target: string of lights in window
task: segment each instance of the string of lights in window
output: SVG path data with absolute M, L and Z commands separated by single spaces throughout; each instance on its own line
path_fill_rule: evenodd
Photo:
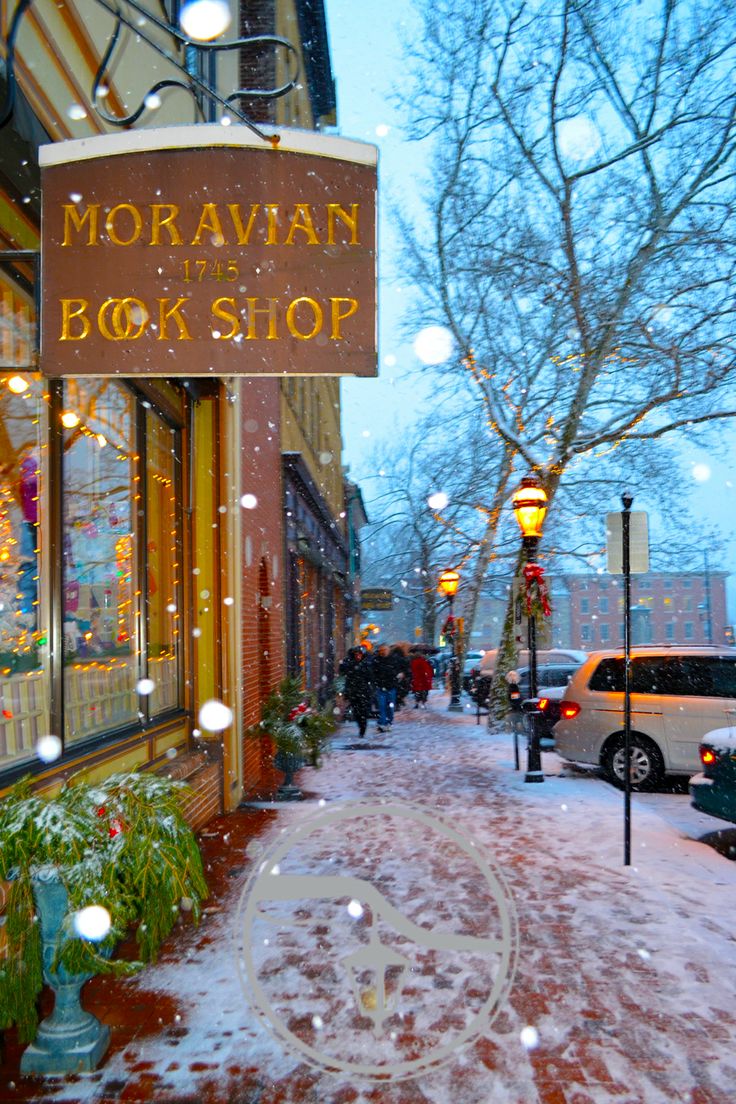
M 227 113 L 221 121 L 235 120 L 245 125 L 262 140 L 277 145 L 279 136 L 266 134 L 237 106 L 238 101 L 274 99 L 284 96 L 296 87 L 299 75 L 299 56 L 291 41 L 277 35 L 251 35 L 224 41 L 218 39 L 229 27 L 231 13 L 226 0 L 185 0 L 178 12 L 178 26 L 167 17 L 161 17 L 135 0 L 95 0 L 96 4 L 110 14 L 115 22 L 92 85 L 90 101 L 97 115 L 111 126 L 124 127 L 132 126 L 152 104 L 160 91 L 174 88 L 183 90 L 192 96 L 198 112 L 204 119 L 204 103 L 218 105 Z M 182 77 L 168 77 L 152 84 L 135 109 L 124 115 L 113 115 L 103 106 L 108 94 L 107 74 L 123 29 L 127 28 L 178 71 Z M 213 53 L 241 50 L 246 47 L 285 52 L 289 72 L 281 84 L 272 88 L 239 88 L 225 96 L 200 71 L 202 58 Z M 16 43 L 23 17 L 35 0 L 20 0 L 11 19 L 7 37 L 5 63 L 6 90 L 5 101 L 0 107 L 0 130 L 12 118 L 15 106 L 17 82 L 15 71 Z M 169 37 L 180 56 L 154 39 L 148 25 Z

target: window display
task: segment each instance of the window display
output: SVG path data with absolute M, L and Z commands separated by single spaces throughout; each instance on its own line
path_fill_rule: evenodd
M 47 630 L 40 613 L 39 563 L 41 540 L 39 504 L 45 455 L 42 445 L 42 428 L 44 416 L 44 389 L 40 377 L 26 374 L 5 376 L 0 381 L 0 567 L 0 768 L 8 763 L 33 757 L 36 740 L 49 732 L 49 705 L 47 659 Z
M 138 717 L 139 644 L 137 639 L 134 597 L 138 587 L 135 552 L 139 524 L 134 504 L 140 501 L 138 463 L 135 445 L 135 397 L 124 387 L 101 380 L 71 380 L 64 383 L 62 421 L 64 436 L 62 468 L 62 520 L 65 744 L 76 741 L 98 732 L 134 723 Z

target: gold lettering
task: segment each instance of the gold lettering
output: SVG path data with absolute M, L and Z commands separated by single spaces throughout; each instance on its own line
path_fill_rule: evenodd
M 179 213 L 179 207 L 174 204 L 151 204 L 152 220 L 150 245 L 161 245 L 160 231 L 165 227 L 168 232 L 170 245 L 182 245 L 182 238 L 176 225 L 175 220 Z M 168 212 L 167 216 L 161 217 L 164 211 Z
M 140 338 L 148 323 L 148 313 L 145 305 L 142 300 L 132 297 L 123 298 L 107 298 L 99 308 L 97 321 L 100 334 L 106 339 L 115 341 L 126 340 L 136 340 Z M 108 326 L 106 316 L 112 306 L 111 320 L 112 332 Z
M 128 246 L 134 243 L 140 236 L 143 224 L 142 216 L 134 205 L 127 203 L 121 203 L 110 210 L 105 221 L 105 228 L 112 243 L 116 245 Z M 126 241 L 120 237 L 115 227 L 115 221 L 119 212 L 127 212 L 132 216 L 133 228 L 132 234 Z
M 248 245 L 254 222 L 257 214 L 260 208 L 260 204 L 252 204 L 248 221 L 246 228 L 243 224 L 241 214 L 240 204 L 235 203 L 231 203 L 227 205 L 236 234 L 237 234 L 238 244 L 243 245 Z
M 60 341 L 83 340 L 88 336 L 91 326 L 90 322 L 85 312 L 90 303 L 85 299 L 62 299 L 62 321 Z M 70 322 L 74 319 L 79 319 L 81 323 L 81 332 L 72 335 Z M 77 305 L 75 309 L 71 309 L 73 304 Z
M 336 203 L 327 203 L 328 220 L 328 229 L 327 244 L 335 244 L 335 234 L 336 220 L 338 219 L 351 230 L 350 245 L 359 245 L 358 226 L 359 203 L 351 203 L 351 215 L 342 206 Z
M 220 334 L 219 339 L 224 340 L 233 339 L 240 331 L 240 323 L 235 311 L 235 299 L 226 297 L 220 297 L 213 301 L 211 308 L 212 315 L 216 318 L 231 323 L 230 332 Z M 224 309 L 226 305 L 232 307 L 232 312 Z
M 277 320 L 276 313 L 276 307 L 278 303 L 278 298 L 268 298 L 268 307 L 255 307 L 259 300 L 254 297 L 246 298 L 247 308 L 247 316 L 248 330 L 246 336 L 247 341 L 257 339 L 256 326 L 257 321 L 256 316 L 260 314 L 268 314 L 269 319 L 268 326 L 267 340 L 274 340 L 278 339 L 276 327 Z
M 71 246 L 71 231 L 73 227 L 78 233 L 82 231 L 84 224 L 88 221 L 88 239 L 86 244 L 90 246 L 99 244 L 98 239 L 98 226 L 99 204 L 93 204 L 85 209 L 84 215 L 80 215 L 75 205 L 63 205 L 64 215 L 64 238 L 61 246 Z
M 214 203 L 202 204 L 202 211 L 197 230 L 191 244 L 196 245 L 201 244 L 201 237 L 204 232 L 208 230 L 213 234 L 212 244 L 221 245 L 225 243 L 225 239 L 216 204 Z
M 265 244 L 270 245 L 278 244 L 277 234 L 278 228 L 278 224 L 279 204 L 266 204 L 265 207 L 267 212 L 268 224 L 268 235 Z
M 169 340 L 168 329 L 168 322 L 172 317 L 178 326 L 178 340 L 192 340 L 184 318 L 180 312 L 181 306 L 190 301 L 188 297 L 180 297 L 172 307 L 168 308 L 169 298 L 159 298 L 159 329 L 158 340 Z
M 290 303 L 286 313 L 286 319 L 287 327 L 292 336 L 300 340 L 308 340 L 312 338 L 321 331 L 323 320 L 323 313 L 319 304 L 313 298 L 306 296 L 302 296 L 295 299 Z M 303 303 L 308 304 L 312 311 L 314 316 L 314 320 L 312 328 L 309 333 L 303 333 L 297 329 L 295 316 L 299 305 Z
M 319 240 L 315 231 L 311 214 L 310 205 L 305 203 L 298 203 L 295 208 L 289 231 L 285 241 L 286 246 L 294 243 L 294 235 L 295 231 L 300 230 L 306 234 L 307 240 L 307 244 L 314 245 L 319 245 Z
M 335 340 L 341 340 L 343 336 L 341 332 L 340 323 L 354 314 L 358 308 L 358 299 L 339 297 L 330 297 L 331 309 L 332 327 L 331 338 Z M 339 303 L 348 304 L 347 310 L 341 314 Z

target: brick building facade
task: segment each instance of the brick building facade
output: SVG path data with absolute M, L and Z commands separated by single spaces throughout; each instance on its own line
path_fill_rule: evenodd
M 631 627 L 633 643 L 733 644 L 727 613 L 726 592 L 727 573 L 720 571 L 653 573 L 631 576 Z M 539 626 L 543 646 L 590 650 L 621 646 L 623 641 L 624 602 L 622 577 L 608 574 L 581 573 L 552 575 L 548 577 L 552 615 Z M 470 648 L 489 648 L 498 645 L 512 580 L 497 578 L 491 581 L 491 593 L 481 597 L 469 642 Z M 517 635 L 525 639 L 525 627 L 519 624 Z
M 631 575 L 631 623 L 632 643 L 727 644 L 726 572 L 712 571 L 707 574 L 692 572 Z M 622 577 L 606 575 L 565 575 L 564 579 L 569 595 L 569 646 L 588 650 L 619 645 L 623 640 L 624 602 Z
M 41 238 L 40 161 L 44 155 L 85 176 L 66 140 L 131 140 L 146 145 L 148 129 L 177 131 L 196 114 L 197 123 L 231 122 L 222 104 L 175 89 L 131 122 L 123 135 L 86 101 L 111 29 L 105 8 L 91 5 L 84 18 L 75 7 L 45 8 L 51 26 L 26 14 L 17 42 L 17 108 L 0 134 L 0 427 L 4 466 L 0 500 L 0 622 L 0 793 L 21 773 L 30 772 L 41 789 L 84 766 L 97 779 L 119 769 L 168 769 L 189 780 L 195 793 L 191 818 L 199 823 L 262 785 L 265 774 L 259 744 L 243 734 L 260 719 L 262 701 L 287 671 L 287 656 L 309 690 L 327 686 L 344 651 L 351 581 L 346 495 L 342 473 L 339 382 L 334 378 L 187 376 L 171 350 L 171 377 L 95 379 L 93 359 L 80 356 L 79 378 L 44 378 L 39 374 L 37 304 L 43 297 L 39 259 Z M 258 102 L 258 120 L 274 127 L 316 131 L 335 125 L 335 96 L 322 0 L 262 0 L 248 6 L 248 17 L 293 43 L 301 64 L 301 78 L 286 95 Z M 143 43 L 119 52 L 105 105 L 119 116 L 146 96 L 152 80 Z M 213 697 L 231 707 L 234 722 L 221 734 L 198 731 L 199 706 Z M 207 54 L 218 88 L 243 88 L 242 56 Z M 59 760 L 45 765 L 35 756 L 35 741 L 43 732 L 58 732 L 64 743 Z M 268 88 L 285 80 L 280 54 L 255 76 Z M 151 677 L 156 689 L 145 702 L 135 692 L 141 676 Z M 175 49 L 157 76 L 181 77 Z M 241 127 L 212 127 L 215 147 Z

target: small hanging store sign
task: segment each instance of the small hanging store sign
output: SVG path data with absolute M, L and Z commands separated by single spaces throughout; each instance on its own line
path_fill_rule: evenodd
M 361 590 L 361 610 L 365 611 L 369 610 L 374 611 L 384 611 L 393 609 L 393 593 L 391 589 L 383 588 L 366 588 Z
M 199 125 L 105 136 L 41 146 L 42 192 L 41 369 L 47 376 L 376 375 L 376 217 L 377 151 L 373 146 L 305 131 L 281 131 L 278 142 L 263 143 L 247 127 Z

